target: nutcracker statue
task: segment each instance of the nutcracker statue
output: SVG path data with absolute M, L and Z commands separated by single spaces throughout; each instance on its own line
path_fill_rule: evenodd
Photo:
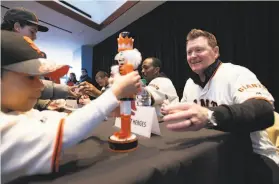
M 135 95 L 128 96 L 124 98 L 120 99 L 120 108 L 121 128 L 119 132 L 115 132 L 113 135 L 109 137 L 109 147 L 112 151 L 121 152 L 127 152 L 135 150 L 137 147 L 138 143 L 136 135 L 131 133 L 131 121 L 132 109 L 135 109 Z M 119 75 L 125 75 L 137 69 L 140 64 L 142 60 L 141 54 L 138 50 L 133 48 L 134 39 L 131 38 L 129 32 L 120 32 L 118 40 L 117 38 L 118 44 L 118 53 L 114 59 L 118 61 L 119 71 Z

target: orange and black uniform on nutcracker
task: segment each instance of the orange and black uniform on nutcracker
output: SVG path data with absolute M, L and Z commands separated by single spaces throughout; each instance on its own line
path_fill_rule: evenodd
M 137 49 L 133 49 L 133 45 L 134 39 L 130 38 L 129 32 L 123 32 L 119 34 L 119 38 L 117 39 L 118 43 L 118 53 L 116 57 L 114 58 L 118 61 L 119 67 L 119 71 L 120 75 L 125 75 L 133 71 L 137 68 L 141 61 L 141 55 L 138 51 Z M 121 128 L 120 132 L 116 132 L 114 135 L 121 139 L 124 139 L 130 137 L 131 133 L 131 116 L 132 112 L 131 109 L 135 109 L 135 95 L 124 98 L 122 99 L 121 100 L 120 108 L 121 114 Z

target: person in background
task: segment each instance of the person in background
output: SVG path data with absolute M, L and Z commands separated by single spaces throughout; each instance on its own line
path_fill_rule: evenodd
M 108 83 L 109 76 L 106 72 L 102 71 L 100 71 L 95 75 L 95 79 L 99 86 L 102 87 L 101 91 L 102 93 L 106 91 L 109 87 L 109 81 Z
M 172 82 L 164 73 L 160 71 L 161 69 L 161 62 L 158 58 L 152 57 L 150 57 L 145 59 L 142 65 L 142 74 L 148 85 L 144 88 L 148 93 L 151 97 L 150 105 L 154 106 L 156 110 L 158 117 L 160 118 L 163 116 L 160 112 L 161 105 L 163 104 L 164 100 L 169 100 L 167 101 L 171 104 L 179 102 L 179 98 L 177 94 L 176 90 Z
M 32 12 L 24 8 L 20 7 L 16 7 L 16 8 L 9 9 L 5 14 L 3 18 L 3 22 L 1 24 L 1 30 L 5 30 L 15 32 L 23 36 L 28 37 L 32 41 L 36 40 L 37 36 L 37 32 L 46 32 L 50 29 L 44 26 L 39 24 L 39 21 L 36 15 Z M 61 98 L 65 99 L 68 97 L 73 97 L 77 98 L 81 95 L 74 92 L 75 87 L 70 87 L 66 85 L 58 84 L 52 82 L 48 76 L 44 76 L 48 80 L 42 80 L 43 83 L 45 87 L 44 88 L 41 97 L 39 98 L 44 100 L 53 99 L 61 99 Z M 42 51 L 40 56 L 43 58 L 46 58 L 46 54 Z
M 77 81 L 75 73 L 74 74 L 73 72 L 69 74 L 69 77 L 67 81 L 67 85 L 69 86 L 73 86 L 79 82 Z
M 8 10 L 5 14 L 3 18 L 3 21 L 1 25 L 1 30 L 13 31 L 14 32 L 21 34 L 22 36 L 26 36 L 30 38 L 30 39 L 34 41 L 37 37 L 37 33 L 38 31 L 42 32 L 46 32 L 50 29 L 44 26 L 39 24 L 39 21 L 35 14 L 26 9 L 17 7 L 19 8 L 13 8 Z
M 78 103 L 83 104 L 83 103 L 87 103 L 88 99 L 88 98 L 92 100 L 96 98 L 102 94 L 102 91 L 101 91 L 94 86 L 92 82 L 92 79 L 89 77 L 86 69 L 82 68 L 82 74 L 80 78 L 79 84 L 78 85 L 80 93 L 87 94 L 82 96 L 78 99 Z
M 84 68 L 81 69 L 81 74 L 79 83 L 85 82 L 85 81 L 92 84 L 92 80 L 88 75 L 88 73 L 86 69 Z

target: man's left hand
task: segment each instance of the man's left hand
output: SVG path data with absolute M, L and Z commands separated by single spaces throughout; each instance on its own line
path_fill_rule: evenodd
M 164 116 L 162 120 L 167 123 L 167 127 L 169 130 L 176 131 L 195 131 L 200 130 L 200 129 L 205 127 L 209 120 L 208 117 L 208 109 L 194 103 L 178 103 L 180 104 L 169 105 L 162 108 L 162 111 L 166 114 L 168 115 Z

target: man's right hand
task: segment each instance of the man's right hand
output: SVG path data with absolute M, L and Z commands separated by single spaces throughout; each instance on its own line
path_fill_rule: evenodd
M 78 93 L 85 94 L 90 96 L 97 97 L 101 95 L 101 91 L 97 89 L 94 85 L 85 81 L 85 82 L 80 83 L 78 86 Z
M 76 92 L 78 88 L 78 86 L 70 86 L 69 85 L 68 92 L 70 95 L 70 97 L 78 98 L 83 94 L 76 93 Z

